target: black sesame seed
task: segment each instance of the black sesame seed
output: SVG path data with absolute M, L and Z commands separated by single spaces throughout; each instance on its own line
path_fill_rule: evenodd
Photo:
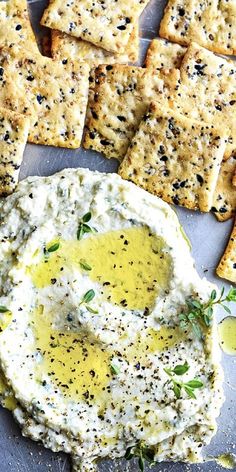
M 202 176 L 198 174 L 196 175 L 198 176 L 196 176 L 199 183 L 202 184 L 203 184 L 204 180 Z

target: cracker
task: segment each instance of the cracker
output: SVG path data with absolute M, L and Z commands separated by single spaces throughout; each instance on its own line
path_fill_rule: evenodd
M 124 178 L 132 181 L 146 190 L 160 197 L 167 202 L 183 206 L 194 210 L 209 211 L 212 205 L 213 195 L 225 147 L 225 141 L 214 127 L 203 123 L 199 123 L 183 116 L 169 108 L 164 108 L 157 102 L 151 104 L 149 111 L 144 117 L 119 170 L 119 174 Z
M 232 183 L 235 188 L 236 185 L 236 169 L 235 171 L 232 179 Z
M 222 126 L 229 129 L 229 136 L 226 149 L 226 158 L 230 157 L 236 149 L 236 64 L 232 61 L 228 61 L 193 43 L 188 49 L 185 55 L 180 69 L 181 83 L 174 99 L 175 104 L 179 109 L 179 111 L 193 118 L 210 124 L 212 123 L 221 130 Z
M 72 58 L 70 59 L 86 62 L 92 67 L 96 67 L 100 64 L 112 64 L 117 63 L 124 64 L 137 62 L 139 58 L 139 29 L 137 24 L 133 30 L 124 53 L 118 54 L 109 53 L 109 52 L 90 43 L 58 31 L 52 31 L 52 56 L 56 59 L 65 59 Z
M 94 2 L 94 0 L 80 0 L 74 1 L 69 4 L 63 0 L 51 0 L 48 7 L 45 11 L 40 23 L 52 29 L 58 30 L 92 43 L 108 51 L 119 53 L 123 53 L 129 41 L 132 31 L 149 0 L 115 0 L 117 1 L 106 0 Z
M 221 259 L 219 264 L 216 270 L 217 275 L 222 278 L 226 279 L 234 283 L 236 283 L 236 219 L 234 225 L 234 226 L 227 246 L 224 254 Z
M 17 183 L 21 163 L 23 158 L 23 154 L 27 139 L 30 123 L 29 118 L 6 109 L 0 108 L 0 196 L 4 196 L 10 194 L 14 189 Z
M 159 34 L 162 37 L 187 46 L 192 40 L 199 44 L 216 53 L 232 55 L 236 53 L 236 4 L 235 0 L 206 0 L 202 1 L 196 0 L 169 0 L 163 18 L 161 22 Z
M 102 152 L 107 158 L 116 158 L 120 160 L 124 157 L 131 141 L 138 127 L 142 117 L 146 112 L 151 101 L 157 97 L 165 101 L 168 100 L 170 86 L 175 87 L 177 78 L 174 70 L 168 75 L 161 74 L 151 70 L 135 67 L 120 65 L 101 65 L 96 69 L 95 75 L 94 99 L 90 105 L 90 117 L 87 121 L 86 131 L 83 144 L 85 148 Z
M 6 1 L 0 1 L 0 47 L 6 46 L 7 47 L 11 47 L 16 45 L 33 52 L 36 54 L 39 54 L 39 50 L 37 44 L 31 25 L 27 5 L 27 0 L 10 0 Z
M 181 63 L 186 52 L 186 48 L 178 44 L 175 44 L 165 40 L 157 38 L 151 41 L 151 43 L 148 49 L 145 63 L 146 67 L 152 67 L 158 70 L 165 69 L 180 68 Z
M 220 171 L 213 199 L 213 205 L 212 210 L 219 221 L 226 221 L 234 215 L 236 211 L 236 190 L 233 184 L 233 180 L 234 174 L 236 170 L 236 158 L 232 157 L 226 161 L 222 162 Z
M 31 115 L 31 123 L 28 142 L 72 148 L 78 148 L 80 145 L 84 124 L 87 102 L 89 66 L 84 63 L 73 62 L 68 60 L 65 64 L 42 56 L 36 58 L 34 55 L 24 53 L 18 49 L 0 50 L 0 106 L 9 108 L 20 113 Z

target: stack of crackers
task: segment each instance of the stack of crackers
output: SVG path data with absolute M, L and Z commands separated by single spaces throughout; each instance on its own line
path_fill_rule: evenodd
M 204 212 L 212 211 L 220 222 L 232 217 L 236 211 L 236 64 L 230 59 L 215 54 L 236 55 L 236 0 L 224 2 L 206 0 L 202 3 L 195 0 L 168 0 L 159 31 L 160 37 L 153 40 L 148 50 L 144 67 L 138 67 L 139 49 L 138 20 L 150 0 L 102 0 L 72 0 L 68 3 L 61 0 L 51 0 L 43 15 L 41 23 L 51 29 L 51 59 L 40 54 L 29 21 L 26 0 L 10 0 L 1 3 L 0 12 L 0 49 L 0 103 L 2 118 L 2 141 L 6 170 L 9 162 L 9 179 L 3 171 L 0 180 L 2 193 L 9 193 L 14 188 L 22 152 L 26 140 L 33 143 L 75 148 L 80 146 L 83 134 L 83 147 L 101 152 L 106 158 L 115 158 L 120 161 L 119 174 L 169 203 Z M 219 275 L 236 282 L 236 252 L 232 239 L 217 271 Z M 5 146 L 11 128 L 12 134 L 11 143 L 14 149 Z M 13 124 L 9 125 L 9 113 Z

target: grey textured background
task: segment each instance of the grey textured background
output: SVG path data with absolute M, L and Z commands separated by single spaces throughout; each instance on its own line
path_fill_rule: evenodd
M 18 427 L 14 422 L 10 413 L 0 408 L 0 472 L 68 472 L 70 468 L 70 462 L 68 457 L 62 454 L 54 454 L 30 440 L 23 438 Z M 208 279 L 216 283 L 220 288 L 222 281 L 214 276 L 214 271 L 228 239 L 232 225 L 232 220 L 225 223 L 218 223 L 213 215 L 194 213 L 181 209 L 177 209 L 181 223 L 191 240 L 193 248 L 193 256 L 196 261 L 196 265 L 200 275 L 206 275 Z M 95 152 L 89 152 L 81 149 L 74 151 L 56 148 L 32 145 L 27 145 L 21 172 L 21 179 L 29 175 L 50 175 L 66 167 L 87 167 L 106 172 L 116 172 L 118 163 L 114 160 L 109 161 Z M 234 452 L 236 435 L 235 406 L 236 379 L 235 372 L 235 359 L 223 354 L 222 359 L 225 372 L 225 381 L 224 385 L 226 398 L 219 420 L 219 430 L 211 445 L 205 452 L 212 456 L 227 452 Z M 141 61 L 144 56 L 150 39 L 157 36 L 158 26 L 167 0 L 151 0 L 141 19 L 140 32 L 142 37 L 141 46 Z M 225 470 L 214 462 L 208 462 L 200 465 L 192 465 L 167 463 L 158 465 L 151 470 L 155 472 L 219 472 Z M 47 30 L 39 27 L 39 20 L 46 4 L 46 0 L 34 0 L 29 2 L 31 14 L 35 31 L 39 35 L 47 34 Z M 120 461 L 115 464 L 110 461 L 100 465 L 101 472 L 120 472 L 125 470 L 136 471 L 137 467 L 136 463 L 128 464 L 124 461 Z M 225 317 L 225 313 L 219 312 L 218 316 L 219 320 Z

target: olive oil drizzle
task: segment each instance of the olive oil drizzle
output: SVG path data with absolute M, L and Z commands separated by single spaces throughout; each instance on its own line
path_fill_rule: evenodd
M 47 258 L 42 258 L 41 262 L 30 267 L 29 272 L 36 287 L 41 288 L 55 283 L 65 274 L 74 269 L 79 271 L 83 276 L 87 276 L 93 281 L 100 284 L 104 297 L 110 302 L 128 309 L 147 310 L 151 307 L 160 291 L 168 288 L 171 272 L 171 257 L 165 249 L 164 240 L 150 233 L 147 227 L 137 227 L 128 229 L 113 231 L 103 234 L 91 234 L 82 240 L 60 241 L 60 247 Z M 90 269 L 86 271 L 81 266 L 81 260 L 86 262 L 86 267 Z

